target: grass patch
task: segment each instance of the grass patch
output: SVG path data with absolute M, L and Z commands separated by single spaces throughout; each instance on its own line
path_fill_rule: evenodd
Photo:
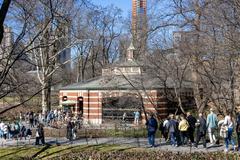
M 16 159 L 39 159 L 44 160 L 51 159 L 56 160 L 60 159 L 65 160 L 73 159 L 86 160 L 92 159 L 93 160 L 103 160 L 107 159 L 114 160 L 140 160 L 138 159 L 147 160 L 153 160 L 157 159 L 162 160 L 170 160 L 168 159 L 175 160 L 185 159 L 194 160 L 210 160 L 233 159 L 240 159 L 240 157 L 238 153 L 225 154 L 222 152 L 198 153 L 180 153 L 182 152 L 175 153 L 168 151 L 151 150 L 144 148 L 138 148 L 121 145 L 116 145 L 102 144 L 100 145 L 80 145 L 76 146 L 70 145 L 54 146 L 50 146 L 43 151 L 44 147 L 33 147 L 35 146 L 27 147 L 18 147 L 1 148 L 0 153 L 0 159 Z M 32 156 L 37 153 L 40 153 L 34 158 Z M 38 152 L 42 150 L 42 152 Z
M 33 155 L 42 149 L 44 147 L 10 147 L 6 148 L 1 148 L 0 153 L 0 160 L 4 160 L 17 159 L 15 160 L 26 158 L 24 159 L 28 159 L 31 155 Z

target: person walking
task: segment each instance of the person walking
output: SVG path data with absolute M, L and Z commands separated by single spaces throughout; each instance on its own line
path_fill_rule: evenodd
M 234 126 L 233 122 L 232 117 L 229 111 L 228 111 L 224 119 L 224 123 L 223 124 L 227 126 L 227 135 L 225 139 L 225 143 L 226 149 L 225 147 L 225 152 L 228 152 L 229 148 L 229 142 L 230 144 L 231 142 L 234 152 L 236 148 L 234 140 L 232 139 L 232 135 Z
M 1 121 L 0 124 L 0 138 L 3 138 L 3 134 L 4 126 L 5 125 L 3 121 Z
M 211 145 L 214 145 L 216 142 L 216 138 L 215 136 L 217 127 L 218 121 L 216 114 L 213 112 L 213 108 L 210 108 L 210 112 L 207 117 L 207 122 L 208 132 L 210 140 Z
M 23 115 L 22 111 L 20 111 L 19 116 L 19 121 L 22 122 Z
M 31 128 L 35 127 L 34 126 L 34 116 L 32 110 L 29 114 L 29 123 Z
M 9 126 L 6 124 L 4 124 L 3 129 L 3 137 L 6 142 L 6 139 L 9 138 L 8 136 L 9 132 Z
M 199 116 L 195 125 L 196 127 L 196 136 L 197 134 L 195 146 L 197 149 L 200 140 L 202 139 L 203 143 L 203 147 L 206 148 L 206 135 L 207 127 L 205 118 L 204 118 L 202 113 L 199 113 Z
M 126 119 L 127 115 L 125 111 L 122 116 L 122 121 L 125 122 L 126 122 Z
M 70 141 L 74 140 L 73 139 L 73 134 L 72 129 L 73 131 L 73 125 L 71 121 L 72 120 L 69 120 L 67 126 L 67 133 L 66 138 Z
M 237 137 L 238 147 L 238 151 L 240 151 L 240 112 L 238 112 L 236 119 L 236 131 Z
M 179 132 L 180 130 L 181 144 L 184 145 L 186 144 L 186 140 L 188 137 L 188 130 L 189 126 L 188 122 L 185 118 L 184 115 L 181 115 L 180 118 L 181 120 L 178 126 Z
M 45 143 L 45 138 L 44 133 L 43 124 L 39 123 L 37 126 L 36 133 L 36 140 L 35 145 L 39 145 L 39 142 L 40 140 L 43 146 Z
M 162 134 L 165 140 L 165 142 L 167 142 L 169 138 L 168 135 L 168 131 L 167 126 L 169 122 L 169 116 L 163 121 Z
M 135 111 L 134 114 L 134 123 L 135 125 L 139 125 L 139 121 L 140 115 L 139 111 Z
M 146 123 L 148 134 L 148 141 L 150 145 L 150 147 L 155 147 L 155 137 L 156 131 L 158 127 L 158 125 L 157 121 L 154 117 L 154 114 L 151 114 L 150 120 L 149 118 Z
M 190 112 L 187 112 L 187 120 L 189 125 L 188 132 L 188 133 L 191 143 L 192 146 L 194 142 L 194 136 L 195 128 L 195 124 L 197 120 L 196 119 L 194 116 L 192 116 Z
M 171 145 L 177 147 L 178 145 L 176 139 L 177 122 L 174 118 L 174 115 L 172 114 L 168 117 L 170 117 L 170 119 L 167 125 L 167 127 L 170 137 L 170 141 Z

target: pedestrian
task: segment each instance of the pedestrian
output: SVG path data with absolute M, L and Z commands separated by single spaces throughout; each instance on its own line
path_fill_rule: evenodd
M 134 123 L 135 125 L 139 125 L 139 121 L 140 115 L 139 111 L 135 111 L 134 114 Z
M 184 115 L 181 115 L 180 118 L 181 120 L 179 124 L 178 128 L 180 132 L 181 142 L 182 145 L 185 145 L 186 143 L 186 139 L 188 139 L 188 131 L 189 125 L 187 120 L 186 120 Z
M 38 117 L 38 116 L 35 112 L 33 115 L 33 120 L 34 126 L 37 126 L 38 122 L 39 124 Z
M 69 120 L 67 126 L 67 133 L 66 138 L 70 140 L 68 141 L 72 141 L 73 139 L 73 131 L 72 133 L 73 129 L 73 125 L 71 121 L 72 120 Z
M 216 138 L 215 136 L 217 128 L 218 120 L 216 114 L 213 112 L 213 108 L 210 108 L 210 112 L 207 117 L 207 124 L 209 136 L 211 145 L 214 145 L 216 142 Z
M 21 110 L 20 112 L 19 114 L 19 118 L 20 122 L 22 122 L 22 118 L 23 114 Z
M 126 112 L 124 112 L 122 117 L 122 121 L 125 122 L 126 122 L 126 118 L 127 116 Z
M 170 141 L 171 145 L 176 147 L 178 146 L 176 136 L 176 134 L 177 130 L 176 132 L 177 128 L 177 122 L 174 118 L 174 115 L 172 114 L 168 117 L 170 117 L 170 119 L 168 123 L 167 122 L 167 127 L 170 137 Z
M 236 120 L 236 131 L 237 135 L 238 147 L 238 151 L 240 151 L 240 112 L 238 112 Z
M 5 125 L 3 121 L 1 121 L 0 124 L 0 138 L 3 138 L 3 134 L 4 126 Z
M 40 140 L 43 146 L 45 143 L 45 138 L 44 133 L 43 124 L 39 123 L 37 126 L 36 133 L 36 140 L 35 145 L 39 145 L 39 142 Z
M 7 137 L 10 138 L 8 137 L 9 131 L 9 126 L 6 124 L 4 124 L 3 129 L 3 137 L 6 141 Z
M 38 122 L 41 123 L 45 123 L 42 121 L 42 117 L 43 117 L 41 112 L 39 112 L 38 117 Z
M 74 122 L 72 122 L 73 127 L 72 125 L 73 129 L 72 130 L 73 139 L 75 140 L 77 137 L 77 132 L 76 123 Z
M 192 146 L 194 143 L 194 139 L 195 125 L 196 121 L 197 121 L 195 117 L 190 114 L 192 113 L 188 112 L 187 113 L 187 119 L 189 126 L 188 131 L 188 135 L 190 139 L 191 143 Z
M 24 137 L 26 141 L 26 127 L 23 125 L 22 124 L 20 131 L 20 140 Z
M 146 123 L 148 134 L 148 141 L 150 145 L 150 147 L 155 147 L 155 137 L 156 131 L 158 127 L 158 125 L 157 121 L 154 117 L 154 115 L 152 112 L 150 119 L 148 119 Z
M 196 137 L 197 135 L 196 140 L 195 146 L 197 149 L 200 140 L 202 139 L 204 149 L 205 147 L 206 149 L 206 137 L 207 127 L 205 118 L 204 118 L 202 113 L 199 113 L 199 116 L 195 125 L 196 127 Z
M 236 148 L 234 140 L 232 139 L 232 135 L 234 126 L 232 118 L 231 113 L 228 111 L 224 119 L 224 125 L 228 126 L 227 127 L 227 135 L 225 139 L 225 143 L 226 149 L 225 147 L 225 152 L 228 152 L 229 148 L 229 142 L 230 144 L 231 142 L 234 152 Z
M 180 145 L 181 141 L 180 132 L 178 128 L 180 121 L 180 116 L 178 115 L 175 116 L 176 124 L 176 138 L 178 146 Z
M 34 116 L 32 110 L 29 114 L 29 123 L 31 128 L 35 127 L 34 126 Z
M 168 132 L 167 125 L 169 122 L 169 117 L 168 117 L 164 120 L 163 125 L 163 133 L 162 133 L 166 143 L 168 140 Z

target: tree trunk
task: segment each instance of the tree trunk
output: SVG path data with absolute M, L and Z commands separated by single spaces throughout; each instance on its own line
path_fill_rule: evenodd
M 184 114 L 185 114 L 185 110 L 183 108 L 181 98 L 181 94 L 179 94 L 180 93 L 182 92 L 179 92 L 178 94 L 178 92 L 176 87 L 174 87 L 175 95 L 177 98 L 178 102 L 178 106 L 181 110 L 183 113 Z
M 51 89 L 52 83 L 52 79 L 51 77 L 48 81 L 47 94 L 46 93 L 47 105 L 47 110 L 50 111 L 51 109 Z
M 42 92 L 42 113 L 45 114 L 48 110 L 47 111 L 47 106 L 46 93 L 46 89 L 43 89 Z
M 0 45 L 1 43 L 3 38 L 4 28 L 3 24 L 7 14 L 11 1 L 12 0 L 4 0 L 0 10 Z

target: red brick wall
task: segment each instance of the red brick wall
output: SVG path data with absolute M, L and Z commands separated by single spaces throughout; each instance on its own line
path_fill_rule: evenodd
M 108 93 L 111 91 L 60 91 L 59 95 L 60 101 L 60 105 L 61 103 L 63 95 L 64 96 L 68 96 L 68 100 L 75 101 L 77 105 L 77 97 L 83 97 L 83 108 L 84 112 L 83 113 L 84 119 L 91 121 L 97 121 L 102 122 L 102 93 Z M 151 91 L 143 92 L 141 93 L 142 95 L 146 112 L 157 113 L 162 117 L 166 117 L 168 114 L 168 110 L 166 100 L 159 92 L 160 91 L 153 90 Z M 113 96 L 117 96 L 122 95 L 118 91 L 114 91 L 109 94 L 107 94 L 108 96 L 113 95 Z M 135 92 L 133 91 L 129 91 L 130 94 L 130 92 Z M 129 93 L 125 91 L 124 91 L 122 91 L 127 93 Z

